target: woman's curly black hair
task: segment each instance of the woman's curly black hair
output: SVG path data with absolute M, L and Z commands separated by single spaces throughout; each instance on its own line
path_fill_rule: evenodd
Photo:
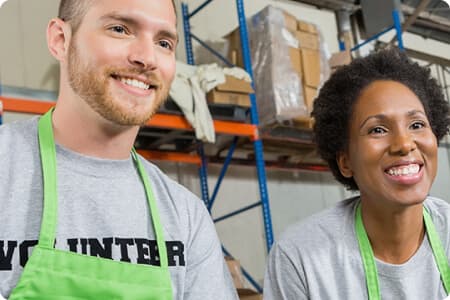
M 397 49 L 379 51 L 362 58 L 357 58 L 348 65 L 340 67 L 323 86 L 314 102 L 312 115 L 315 119 L 314 134 L 319 154 L 326 161 L 334 176 L 337 180 L 350 190 L 359 190 L 354 178 L 346 178 L 341 174 L 336 160 L 337 154 L 347 149 L 349 141 L 349 122 L 354 104 L 363 90 L 371 83 L 378 80 L 392 80 L 403 84 L 413 91 L 421 101 L 423 105 L 434 134 L 439 142 L 448 132 L 450 124 L 449 104 L 445 99 L 442 88 L 430 74 L 430 70 L 409 59 L 405 53 Z

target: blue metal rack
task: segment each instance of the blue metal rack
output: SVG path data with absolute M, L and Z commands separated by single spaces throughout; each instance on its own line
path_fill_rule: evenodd
M 258 138 L 253 141 L 258 179 L 260 197 L 260 201 L 230 213 L 214 220 L 215 223 L 238 214 L 258 206 L 262 207 L 263 216 L 267 250 L 269 251 L 273 243 L 273 234 L 270 209 L 269 200 L 267 189 L 265 166 L 262 140 Z M 233 66 L 226 59 L 203 42 L 191 32 L 189 20 L 205 7 L 214 0 L 207 0 L 189 14 L 188 5 L 184 3 L 182 5 L 182 10 L 186 51 L 188 64 L 195 64 L 192 45 L 192 39 L 196 40 L 200 45 L 204 46 L 229 66 Z M 237 138 L 235 138 L 229 150 L 221 172 L 211 197 L 209 195 L 207 181 L 207 161 L 203 154 L 202 165 L 199 170 L 203 200 L 210 212 L 223 179 L 226 173 L 236 147 Z M 237 13 L 238 17 L 242 50 L 245 69 L 253 79 L 253 75 L 245 14 L 243 0 L 236 0 Z M 259 121 L 255 94 L 250 94 L 251 105 L 250 112 L 252 124 L 259 126 Z M 244 275 L 255 288 L 262 293 L 262 289 L 243 268 Z M 224 254 L 230 255 L 230 253 L 223 247 Z M 200 144 L 199 152 L 202 156 L 202 147 Z
M 402 27 L 400 18 L 400 14 L 398 10 L 393 10 L 392 12 L 393 24 L 392 26 L 376 34 L 357 45 L 350 49 L 350 51 L 354 51 L 371 42 L 378 39 L 380 37 L 386 33 L 391 31 L 391 30 L 395 29 L 396 33 L 396 37 L 398 44 L 398 48 L 402 50 L 404 50 L 404 48 L 402 36 Z M 343 41 L 339 41 L 339 46 L 341 51 L 345 51 L 345 46 Z

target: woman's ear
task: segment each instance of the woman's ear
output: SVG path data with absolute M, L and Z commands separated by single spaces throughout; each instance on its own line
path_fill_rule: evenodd
M 58 18 L 53 18 L 49 23 L 47 29 L 47 42 L 48 48 L 50 52 L 56 59 L 60 61 L 64 61 L 67 55 L 71 37 L 71 28 L 69 24 Z
M 349 157 L 348 156 L 347 152 L 339 152 L 336 156 L 336 160 L 340 171 L 343 176 L 347 178 L 351 178 L 353 175 L 353 174 Z

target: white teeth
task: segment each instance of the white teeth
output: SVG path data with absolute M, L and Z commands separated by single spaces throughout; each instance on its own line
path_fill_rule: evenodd
M 124 78 L 120 78 L 120 81 L 128 85 L 139 88 L 147 90 L 150 88 L 150 85 L 146 84 L 141 81 L 139 81 L 135 79 Z
M 411 175 L 419 173 L 420 167 L 418 164 L 412 164 L 410 165 L 399 168 L 392 168 L 387 171 L 387 172 L 389 175 L 398 176 Z

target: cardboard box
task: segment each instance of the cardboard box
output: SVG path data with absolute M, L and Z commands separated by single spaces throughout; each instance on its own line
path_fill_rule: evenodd
M 292 119 L 292 120 L 295 127 L 305 129 L 312 129 L 314 124 L 314 118 L 307 116 L 300 116 L 298 117 Z
M 243 289 L 244 287 L 244 278 L 243 274 L 241 270 L 240 263 L 236 260 L 226 255 L 225 260 L 226 262 L 233 280 L 236 289 Z
M 306 49 L 300 49 L 303 80 L 303 83 L 310 87 L 317 88 L 320 83 L 321 67 L 321 63 L 320 52 L 316 50 Z
M 297 22 L 297 30 L 311 33 L 316 34 L 318 34 L 318 31 L 315 25 L 314 24 L 299 20 Z
M 223 92 L 215 90 L 209 91 L 206 96 L 207 102 L 217 104 L 223 104 L 236 105 L 244 107 L 250 107 L 251 105 L 250 98 L 249 94 L 230 92 Z
M 225 83 L 219 85 L 214 88 L 219 91 L 230 92 L 246 93 L 247 94 L 254 93 L 254 91 L 251 85 L 251 83 L 233 76 L 225 75 L 225 79 L 226 79 Z
M 261 300 L 263 299 L 263 295 L 256 292 L 256 291 L 249 289 L 237 289 L 238 295 L 240 300 Z
M 349 64 L 352 60 L 351 54 L 350 51 L 346 50 L 347 51 L 343 51 L 337 52 L 332 54 L 331 58 L 329 60 L 329 64 L 331 69 L 335 69 L 340 66 Z
M 237 28 L 228 34 L 224 37 L 228 42 L 229 43 L 228 54 L 228 58 L 232 64 L 236 65 L 237 66 L 242 67 L 244 66 L 242 53 L 241 51 L 241 47 L 240 36 L 239 28 Z
M 297 30 L 298 25 L 297 24 L 297 18 L 290 14 L 286 12 L 283 12 L 285 24 L 285 28 L 293 33 Z
M 300 48 L 305 48 L 309 49 L 318 50 L 320 44 L 319 40 L 319 36 L 316 34 L 311 33 L 302 31 L 296 31 L 295 34 L 296 37 L 299 42 Z
M 298 74 L 302 74 L 301 58 L 299 49 L 291 47 L 289 47 L 289 57 L 290 55 L 291 64 L 293 68 Z
M 305 104 L 309 113 L 312 111 L 313 107 L 313 102 L 317 95 L 317 89 L 312 87 L 306 86 L 308 85 L 303 85 L 303 93 Z

